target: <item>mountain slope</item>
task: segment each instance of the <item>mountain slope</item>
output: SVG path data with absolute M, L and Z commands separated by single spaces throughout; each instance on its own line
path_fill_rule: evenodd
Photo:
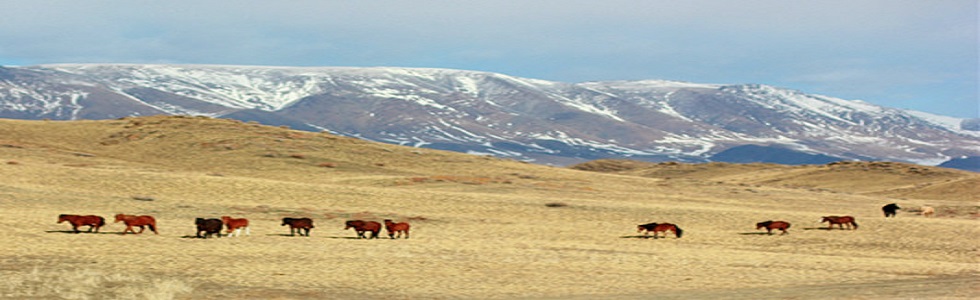
M 197 65 L 49 65 L 0 68 L 0 117 L 27 119 L 104 119 L 135 115 L 178 114 L 226 117 L 315 131 L 320 130 L 388 143 L 492 155 L 542 163 L 569 164 L 600 158 L 623 157 L 645 160 L 705 161 L 728 148 L 744 145 L 778 146 L 810 155 L 825 155 L 847 159 L 871 159 L 937 164 L 953 157 L 980 155 L 980 132 L 961 129 L 962 120 L 935 116 L 760 85 L 720 85 L 662 81 L 628 81 L 564 83 L 514 77 L 501 74 L 447 69 L 217 66 Z

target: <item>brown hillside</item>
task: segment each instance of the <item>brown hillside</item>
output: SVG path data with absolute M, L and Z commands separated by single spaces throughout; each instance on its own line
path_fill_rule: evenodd
M 0 242 L 1 299 L 203 299 L 226 298 L 251 299 L 498 299 L 531 298 L 573 299 L 846 298 L 878 299 L 938 297 L 967 299 L 976 297 L 978 220 L 967 212 L 977 201 L 944 196 L 968 192 L 976 187 L 976 178 L 938 168 L 903 165 L 840 165 L 793 167 L 771 165 L 596 163 L 593 170 L 616 170 L 608 173 L 550 167 L 488 157 L 367 142 L 349 138 L 218 119 L 191 117 L 144 117 L 102 121 L 36 121 L 0 120 Z M 348 219 L 409 221 L 411 239 L 358 240 L 343 224 Z M 195 217 L 216 218 L 225 215 L 250 219 L 251 236 L 196 239 Z M 120 213 L 154 215 L 160 234 L 121 235 L 125 226 L 110 219 Z M 56 223 L 58 214 L 95 214 L 110 218 L 100 232 L 73 234 L 69 225 Z M 683 237 L 650 238 L 636 231 L 638 223 L 671 222 L 683 229 Z M 309 217 L 316 223 L 310 237 L 291 236 L 280 220 L 285 217 Z M 858 230 L 828 230 L 820 216 L 847 214 L 857 218 Z M 788 235 L 769 235 L 754 225 L 769 219 L 793 223 Z M 885 220 L 879 207 L 892 201 L 907 209 Z M 924 204 L 937 207 L 937 217 L 927 219 L 913 211 Z
M 735 184 L 821 190 L 848 193 L 886 196 L 896 198 L 975 201 L 980 200 L 980 185 L 975 184 L 980 178 L 980 174 L 952 169 L 891 162 L 838 162 L 825 165 L 814 165 L 792 166 L 769 164 L 740 164 L 718 163 L 689 164 L 675 163 L 649 163 L 625 160 L 599 160 L 572 166 L 573 169 L 666 179 L 684 179 Z

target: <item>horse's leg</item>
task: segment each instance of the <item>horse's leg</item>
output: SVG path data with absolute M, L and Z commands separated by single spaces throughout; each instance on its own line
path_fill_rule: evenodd
M 245 228 L 245 232 L 246 236 L 250 236 L 250 231 L 249 227 L 246 226 Z

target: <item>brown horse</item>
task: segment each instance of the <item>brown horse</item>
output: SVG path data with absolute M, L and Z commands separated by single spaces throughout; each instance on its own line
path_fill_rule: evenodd
M 84 226 L 89 226 L 88 232 L 98 232 L 100 227 L 105 226 L 105 221 L 103 217 L 94 215 L 78 215 L 60 214 L 58 220 L 59 224 L 66 221 L 72 225 L 74 233 L 80 233 L 77 227 Z
M 828 230 L 830 230 L 834 224 L 838 225 L 841 230 L 843 230 L 845 224 L 849 230 L 852 229 L 852 224 L 854 230 L 858 229 L 858 225 L 855 221 L 855 218 L 850 216 L 823 216 L 821 223 L 828 222 Z
M 681 238 L 683 231 L 679 227 L 674 224 L 666 223 L 649 223 L 647 224 L 638 225 L 638 232 L 647 231 L 643 234 L 647 237 L 650 231 L 654 232 L 654 238 L 659 238 L 658 233 L 663 232 L 666 239 L 666 231 L 671 231 L 675 234 L 676 238 Z
M 765 228 L 768 234 L 772 236 L 772 229 L 778 229 L 782 231 L 781 235 L 789 233 L 786 231 L 791 225 L 790 223 L 783 221 L 776 221 L 768 220 L 768 221 L 757 223 L 757 230 L 760 229 Z
M 244 228 L 246 236 L 250 236 L 249 223 L 247 219 L 243 218 L 232 218 L 229 216 L 222 216 L 221 219 L 224 224 L 227 228 L 227 236 L 231 237 L 234 231 L 234 236 L 240 236 L 242 229 Z
M 286 217 L 288 218 L 283 218 L 281 226 L 289 225 L 290 229 L 290 236 L 295 236 L 296 232 L 300 234 L 300 236 L 304 236 L 303 230 L 305 232 L 305 236 L 309 237 L 309 232 L 313 227 L 314 229 L 313 220 L 309 218 L 290 218 Z
M 155 220 L 152 216 L 144 215 L 138 216 L 134 215 L 116 214 L 115 217 L 115 224 L 121 221 L 128 227 L 123 231 L 123 235 L 129 232 L 136 234 L 142 233 L 145 229 L 144 226 L 146 226 L 157 235 L 156 224 Z M 138 226 L 141 230 L 136 233 L 132 226 Z
M 352 220 L 348 220 L 344 229 L 346 230 L 352 228 L 354 228 L 356 232 L 359 239 L 365 238 L 364 233 L 369 230 L 372 233 L 369 239 L 378 238 L 378 235 L 381 229 L 381 224 L 377 222 L 372 221 Z
M 399 239 L 404 231 L 405 238 L 408 239 L 409 235 L 410 224 L 405 222 L 394 223 L 391 219 L 384 220 L 385 227 L 388 232 L 389 238 L 394 239 L 397 231 Z

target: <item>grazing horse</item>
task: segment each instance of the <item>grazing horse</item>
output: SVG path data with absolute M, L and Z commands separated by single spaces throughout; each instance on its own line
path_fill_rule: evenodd
M 389 219 L 384 220 L 384 224 L 390 238 L 393 239 L 395 238 L 395 234 L 397 231 L 399 239 L 404 231 L 405 239 L 409 239 L 409 231 L 410 227 L 409 223 L 403 222 L 395 223 Z
M 852 224 L 854 230 L 858 229 L 858 225 L 855 221 L 855 218 L 850 216 L 823 216 L 821 223 L 828 222 L 828 230 L 830 230 L 834 224 L 838 225 L 841 230 L 843 230 L 846 224 L 848 229 L 852 229 Z
M 783 221 L 777 221 L 767 220 L 769 221 L 761 222 L 756 224 L 757 230 L 760 229 L 765 228 L 768 234 L 772 236 L 772 229 L 778 229 L 782 231 L 781 235 L 789 233 L 786 231 L 791 225 L 790 223 Z
M 156 234 L 158 234 L 155 220 L 152 216 L 144 215 L 138 216 L 134 215 L 117 214 L 115 217 L 115 223 L 122 221 L 127 227 L 123 232 L 123 234 L 130 232 L 137 234 L 141 233 L 145 230 L 144 226 L 147 226 L 152 231 Z M 138 226 L 141 230 L 136 233 L 132 226 Z
M 896 203 L 892 203 L 882 207 L 882 211 L 883 211 L 886 218 L 889 217 L 895 217 L 896 215 L 896 211 L 900 209 L 901 209 Z
M 647 224 L 638 225 L 638 232 L 647 231 L 643 234 L 647 237 L 650 231 L 654 232 L 654 238 L 659 238 L 658 233 L 663 232 L 666 239 L 666 231 L 671 231 L 675 234 L 676 238 L 681 238 L 683 231 L 679 227 L 673 224 L 667 223 L 649 223 Z
M 381 224 L 377 222 L 371 221 L 353 220 L 349 220 L 345 223 L 346 225 L 345 230 L 352 228 L 354 228 L 356 232 L 359 239 L 366 238 L 364 234 L 366 231 L 370 231 L 372 233 L 369 239 L 378 238 L 378 235 L 381 229 Z M 407 234 L 407 228 L 406 231 Z
M 103 217 L 94 215 L 86 215 L 84 216 L 78 215 L 60 214 L 57 223 L 61 223 L 67 221 L 72 225 L 74 233 L 79 233 L 78 227 L 83 226 L 89 226 L 88 232 L 98 232 L 99 228 L 105 225 L 105 221 Z
M 922 206 L 921 209 L 921 214 L 926 217 L 932 217 L 935 213 L 935 209 L 932 207 L 926 206 Z
M 221 229 L 223 224 L 221 220 L 213 218 L 206 219 L 202 218 L 196 218 L 195 222 L 197 229 L 196 237 L 201 238 L 210 238 L 211 234 L 216 234 L 220 239 L 221 235 Z M 204 232 L 203 236 L 200 234 Z
M 240 236 L 242 229 L 244 228 L 246 236 L 250 236 L 249 223 L 247 219 L 243 218 L 232 218 L 229 216 L 222 216 L 221 219 L 224 224 L 227 228 L 227 236 L 231 237 L 234 231 L 234 236 Z
M 314 229 L 313 220 L 309 218 L 290 218 L 286 217 L 288 218 L 283 218 L 281 226 L 289 225 L 290 229 L 290 236 L 295 236 L 296 232 L 300 234 L 300 236 L 304 236 L 303 230 L 305 232 L 305 236 L 309 237 L 309 232 L 313 227 Z

